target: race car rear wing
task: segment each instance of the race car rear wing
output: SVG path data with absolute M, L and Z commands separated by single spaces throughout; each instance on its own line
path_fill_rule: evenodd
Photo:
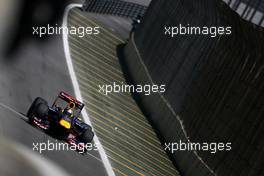
M 58 96 L 60 98 L 69 103 L 74 103 L 74 104 L 78 109 L 82 110 L 84 106 L 85 105 L 70 95 L 62 91 L 61 91 Z

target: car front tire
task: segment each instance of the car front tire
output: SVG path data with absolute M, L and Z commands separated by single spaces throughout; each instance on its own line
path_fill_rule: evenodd
M 42 107 L 41 107 L 43 110 L 39 110 L 42 111 L 44 111 L 44 106 L 43 108 L 43 106 L 46 105 L 47 108 L 48 106 L 48 105 L 47 101 L 40 97 L 37 97 L 33 102 L 30 107 L 27 113 L 27 115 L 29 122 L 32 122 L 34 115 L 36 115 L 35 113 L 37 112 L 39 107 L 37 107 L 41 104 L 43 104 Z

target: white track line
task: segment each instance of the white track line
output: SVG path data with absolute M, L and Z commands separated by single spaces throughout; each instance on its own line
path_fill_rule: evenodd
M 62 38 L 63 36 L 64 51 L 66 59 L 66 61 L 70 75 L 74 90 L 76 98 L 82 102 L 83 102 L 83 100 L 79 86 L 76 75 L 74 71 L 73 65 L 70 53 L 68 38 L 68 34 L 64 33 L 63 32 Z M 96 144 L 101 158 L 106 170 L 108 175 L 111 176 L 115 176 L 115 174 L 104 150 L 96 134 L 94 136 L 94 141 Z M 62 26 L 65 27 L 67 27 L 67 23 L 69 11 L 73 8 L 79 8 L 83 6 L 80 4 L 71 4 L 66 7 L 63 18 L 63 22 Z M 82 112 L 82 114 L 84 121 L 88 124 L 92 126 L 92 124 L 90 120 L 87 112 L 85 108 L 84 108 Z
M 0 107 L 4 108 L 10 111 L 10 112 L 14 112 L 12 113 L 16 114 L 22 119 L 26 121 L 28 121 L 28 118 L 24 115 L 18 112 L 14 109 L 9 106 L 6 105 L 0 102 Z

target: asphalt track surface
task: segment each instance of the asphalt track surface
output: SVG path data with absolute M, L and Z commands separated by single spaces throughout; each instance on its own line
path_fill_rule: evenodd
M 38 129 L 33 127 L 26 122 L 25 114 L 33 100 L 39 96 L 44 98 L 51 104 L 58 93 L 58 92 L 62 90 L 74 95 L 73 88 L 66 62 L 63 47 L 62 36 L 53 36 L 48 40 L 40 42 L 36 40 L 30 39 L 23 41 L 19 48 L 10 59 L 3 56 L 0 57 L 0 114 L 0 136 L 10 140 L 21 144 L 33 152 L 33 143 L 37 143 L 51 141 L 55 142 L 55 139 Z M 104 166 L 97 151 L 90 151 L 88 155 L 82 155 L 74 151 L 45 151 L 40 155 L 43 157 L 54 162 L 63 169 L 70 175 L 90 175 L 97 176 L 106 175 L 106 171 Z M 13 168 L 17 169 L 17 173 L 22 173 L 25 168 Z M 11 110 L 3 106 L 7 106 L 12 108 Z M 38 151 L 34 151 L 35 153 L 39 155 Z M 107 23 L 111 25 L 111 22 Z M 113 21 L 113 27 L 115 24 Z
M 61 90 L 74 94 L 72 88 L 72 84 L 69 77 L 63 51 L 61 37 L 57 36 L 45 43 L 38 43 L 31 41 L 25 43 L 18 53 L 16 58 L 11 61 L 5 59 L 1 59 L 0 68 L 0 82 L 1 88 L 0 99 L 2 103 L 11 107 L 18 112 L 25 113 L 35 97 L 40 96 L 46 99 L 51 103 L 58 92 Z M 55 139 L 47 135 L 41 131 L 31 126 L 18 115 L 2 107 L 0 109 L 1 113 L 0 134 L 4 137 L 20 143 L 31 149 L 33 148 L 33 143 L 50 141 L 55 141 Z M 104 165 L 98 160 L 99 156 L 97 152 L 93 151 L 88 153 L 94 156 L 86 155 L 84 156 L 74 151 L 49 151 L 42 153 L 44 157 L 54 161 L 72 175 L 106 175 Z
M 63 48 L 62 36 L 51 36 L 53 37 L 49 40 L 41 42 L 33 40 L 24 41 L 19 49 L 12 58 L 6 58 L 2 56 L 0 60 L 0 85 L 1 89 L 0 94 L 0 102 L 10 107 L 18 112 L 25 113 L 36 96 L 40 96 L 44 98 L 51 104 L 59 91 L 63 90 L 74 95 L 72 85 L 66 63 Z M 0 110 L 1 114 L 0 119 L 0 135 L 11 140 L 22 144 L 31 150 L 33 147 L 33 143 L 51 141 L 55 141 L 55 139 L 47 135 L 41 131 L 31 126 L 17 114 L 1 106 Z M 100 157 L 96 151 L 89 152 L 90 155 L 81 155 L 74 151 L 49 151 L 41 153 L 42 156 L 55 162 L 71 175 L 106 175 L 105 169 L 101 161 L 97 159 Z

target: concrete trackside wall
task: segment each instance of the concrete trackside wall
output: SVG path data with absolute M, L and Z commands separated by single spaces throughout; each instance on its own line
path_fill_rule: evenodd
M 263 118 L 264 112 L 263 108 L 264 100 L 264 30 L 243 20 L 225 4 L 216 0 L 169 0 L 165 1 L 155 0 L 151 4 L 138 30 L 135 34 L 135 46 L 131 39 L 124 49 L 124 59 L 130 78 L 137 84 L 148 84 L 152 82 L 167 85 L 167 90 L 163 97 L 158 94 L 153 94 L 149 96 L 141 96 L 140 101 L 153 124 L 167 142 L 177 142 L 181 140 L 187 142 L 184 129 L 191 142 L 232 142 L 232 151 L 212 153 L 208 152 L 198 152 L 198 156 L 194 152 L 178 151 L 173 154 L 177 167 L 184 176 L 192 176 L 217 175 L 221 176 L 234 175 L 253 176 L 264 175 L 263 162 L 264 162 L 263 139 L 264 122 Z M 176 26 L 180 24 L 198 26 L 232 26 L 232 34 L 213 38 L 209 36 L 193 35 L 177 36 L 173 38 L 164 35 L 164 26 Z
M 148 113 L 147 117 L 151 117 L 150 121 L 155 125 L 155 128 L 161 132 L 162 137 L 166 139 L 166 141 L 176 141 L 181 140 L 187 143 L 187 140 L 181 127 L 180 123 L 175 116 L 176 115 L 172 112 L 159 94 L 153 94 L 149 96 L 144 96 L 140 97 L 140 104 L 142 104 L 144 109 Z M 196 176 L 213 175 L 209 169 L 198 159 L 194 152 L 180 151 L 182 152 L 175 152 L 173 156 L 175 162 L 179 171 L 185 175 Z M 128 73 L 133 82 L 139 84 L 152 84 L 152 82 L 149 78 L 142 64 L 140 56 L 137 53 L 135 46 L 131 41 L 125 48 L 124 50 L 126 66 L 128 67 Z

